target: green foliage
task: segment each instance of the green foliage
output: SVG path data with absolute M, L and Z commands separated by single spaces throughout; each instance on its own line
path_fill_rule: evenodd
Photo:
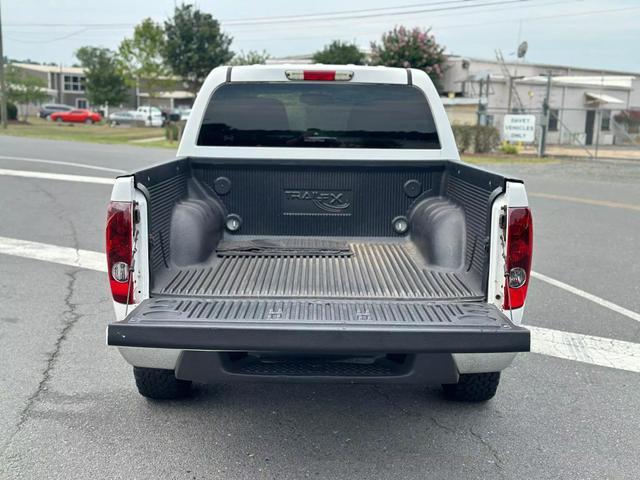
M 5 70 L 7 90 L 7 101 L 16 104 L 28 105 L 29 104 L 37 104 L 46 101 L 48 96 L 45 90 L 47 86 L 46 82 L 40 78 L 29 74 L 11 65 Z M 27 118 L 28 109 L 25 108 L 23 118 Z
M 230 65 L 238 66 L 243 65 L 265 64 L 266 60 L 270 58 L 270 55 L 265 51 L 260 52 L 251 50 L 247 52 L 242 51 L 234 56 L 230 62 Z
M 516 155 L 518 154 L 520 150 L 518 146 L 518 145 L 510 143 L 507 141 L 503 141 L 501 145 L 500 146 L 500 151 L 503 153 L 512 155 Z
M 7 102 L 7 116 L 8 120 L 17 120 L 17 115 L 18 113 L 16 105 L 13 103 Z M 2 112 L 0 112 L 0 121 L 2 118 Z
M 145 81 L 143 89 L 150 97 L 154 97 L 159 92 L 168 88 L 173 83 L 169 78 L 170 72 L 164 61 L 163 54 L 166 45 L 164 31 L 161 25 L 157 24 L 148 17 L 135 27 L 133 37 L 124 39 L 119 46 L 120 67 L 128 84 L 132 86 L 141 80 Z
M 500 142 L 499 132 L 495 127 L 478 125 L 453 125 L 452 127 L 457 146 L 460 153 L 464 153 L 472 150 L 476 153 L 487 153 L 497 148 Z
M 469 125 L 461 125 L 453 124 L 452 128 L 454 136 L 459 153 L 464 153 L 468 151 L 472 148 L 473 140 L 474 137 L 473 132 L 474 127 Z
M 312 58 L 314 63 L 333 64 L 350 64 L 361 65 L 365 63 L 365 54 L 354 44 L 343 42 L 339 40 L 333 40 L 330 44 L 325 46 L 322 50 L 315 53 Z
M 91 104 L 98 105 L 117 105 L 126 101 L 128 94 L 127 88 L 124 79 L 119 70 L 118 60 L 114 52 L 106 48 L 86 46 L 77 50 L 75 54 L 85 71 L 87 96 Z
M 492 126 L 481 126 L 475 126 L 475 136 L 474 138 L 475 142 L 474 149 L 475 153 L 487 153 L 496 149 L 500 143 L 500 135 L 498 129 Z
M 445 57 L 444 52 L 445 48 L 438 44 L 429 29 L 424 30 L 418 27 L 409 30 L 401 26 L 382 35 L 381 44 L 371 42 L 371 58 L 373 64 L 405 68 L 414 68 L 423 70 L 428 74 L 438 90 L 444 73 Z
M 219 22 L 209 14 L 203 12 L 191 5 L 183 4 L 175 8 L 174 16 L 165 22 L 166 43 L 163 52 L 165 60 L 175 74 L 181 77 L 189 86 L 190 91 L 196 94 L 204 80 L 211 70 L 217 66 L 227 64 L 233 57 L 233 52 L 229 50 L 232 38 L 221 32 Z

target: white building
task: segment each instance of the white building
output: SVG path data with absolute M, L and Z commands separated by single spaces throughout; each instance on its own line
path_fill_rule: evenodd
M 443 85 L 444 93 L 450 97 L 482 100 L 486 113 L 486 122 L 502 128 L 502 116 L 510 111 L 522 111 L 538 115 L 542 123 L 542 108 L 547 89 L 548 75 L 551 75 L 549 102 L 550 113 L 548 143 L 555 143 L 591 145 L 597 141 L 604 145 L 614 143 L 615 134 L 624 135 L 614 120 L 614 115 L 622 110 L 640 109 L 640 73 L 588 69 L 564 66 L 518 62 L 502 62 L 449 55 Z
M 520 62 L 506 62 L 449 55 L 442 84 L 443 101 L 452 123 L 471 124 L 481 121 L 502 129 L 502 117 L 509 112 L 523 112 L 536 114 L 539 127 L 544 121 L 542 110 L 547 87 L 547 75 L 551 75 L 549 103 L 550 115 L 547 142 L 554 143 L 590 145 L 596 142 L 604 146 L 622 140 L 627 135 L 621 125 L 617 125 L 614 118 L 619 111 L 640 109 L 640 72 L 630 72 L 590 69 L 566 66 Z M 266 60 L 273 64 L 288 63 L 304 65 L 312 63 L 312 54 Z

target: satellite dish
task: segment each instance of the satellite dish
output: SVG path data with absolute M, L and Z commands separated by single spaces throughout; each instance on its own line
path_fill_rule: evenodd
M 517 52 L 517 56 L 518 58 L 522 58 L 526 55 L 528 48 L 528 43 L 525 41 L 523 41 L 518 47 Z

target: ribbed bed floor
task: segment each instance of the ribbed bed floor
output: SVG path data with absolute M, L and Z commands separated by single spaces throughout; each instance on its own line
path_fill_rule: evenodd
M 173 269 L 162 277 L 154 289 L 156 294 L 167 295 L 247 298 L 264 297 L 284 297 L 366 299 L 421 299 L 434 300 L 445 299 L 470 300 L 482 298 L 482 292 L 477 288 L 470 287 L 471 282 L 467 275 L 428 269 L 410 243 L 349 243 L 354 255 L 348 257 L 336 256 L 249 256 L 214 256 L 207 264 L 194 267 Z

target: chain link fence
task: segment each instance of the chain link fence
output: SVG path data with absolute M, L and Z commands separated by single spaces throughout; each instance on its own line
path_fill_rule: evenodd
M 550 107 L 546 112 L 544 108 L 521 108 L 509 110 L 505 108 L 486 108 L 480 103 L 477 108 L 477 124 L 496 128 L 503 140 L 505 139 L 504 130 L 504 115 L 534 115 L 536 124 L 534 142 L 526 144 L 542 153 L 549 147 L 564 147 L 582 152 L 582 156 L 597 157 L 603 151 L 618 150 L 632 152 L 640 157 L 640 110 L 585 108 L 566 108 L 562 109 Z M 540 145 L 544 140 L 545 146 Z

